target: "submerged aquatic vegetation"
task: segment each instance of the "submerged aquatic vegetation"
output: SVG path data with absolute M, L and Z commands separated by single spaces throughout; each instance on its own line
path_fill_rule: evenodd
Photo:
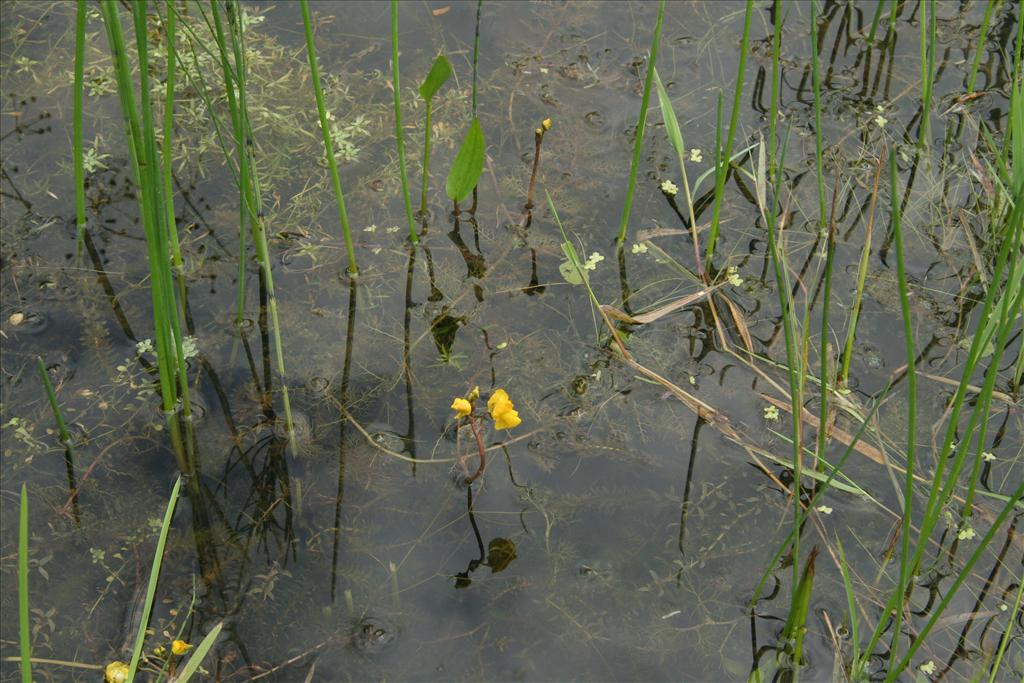
M 73 153 L 77 5 L 7 5 L 1 68 L 7 92 L 37 93 L 42 106 L 12 98 L 4 125 L 3 289 L 5 502 L 22 482 L 56 514 L 35 517 L 25 562 L 34 591 L 28 634 L 39 679 L 71 651 L 98 674 L 126 636 L 134 644 L 155 537 L 153 483 L 170 475 L 158 363 L 180 353 L 191 398 L 194 462 L 168 539 L 137 676 L 182 677 L 205 654 L 218 676 L 302 679 L 340 670 L 354 678 L 705 679 L 911 677 L 927 670 L 951 680 L 1016 678 L 1020 571 L 1015 565 L 1019 473 L 1020 297 L 1017 104 L 1010 100 L 1018 9 L 1011 3 L 944 5 L 816 3 L 813 44 L 805 5 L 753 5 L 746 73 L 736 73 L 747 16 L 742 3 L 665 3 L 659 58 L 642 60 L 656 5 L 493 4 L 484 16 L 503 30 L 469 36 L 472 5 L 403 11 L 403 34 L 388 46 L 388 12 L 372 4 L 345 5 L 343 30 L 326 5 L 310 4 L 304 29 L 317 38 L 320 106 L 314 106 L 299 5 L 147 4 L 147 58 L 163 240 L 180 333 L 165 351 L 150 326 L 150 274 L 127 139 L 118 136 L 114 60 L 96 33 L 101 6 L 86 3 L 83 134 L 97 143 Z M 420 201 L 436 226 L 414 248 L 405 240 L 393 130 L 424 134 L 423 183 L 429 193 L 429 165 L 466 170 L 460 202 L 479 186 L 479 206 L 458 218 Z M 345 276 L 348 248 L 335 226 L 330 159 L 361 222 L 351 244 L 368 255 L 358 279 Z M 432 73 L 442 47 L 458 73 L 433 93 L 389 90 L 389 55 L 399 49 L 407 73 Z M 605 259 L 608 216 L 619 217 L 627 158 L 639 148 L 629 248 Z M 81 471 L 64 485 L 56 426 L 31 365 L 41 355 Z M 933 97 L 918 99 L 920 22 L 935 20 L 950 50 L 934 50 Z M 739 105 L 714 131 L 716 84 L 734 73 L 746 82 Z M 634 138 L 644 67 L 658 93 L 663 117 Z M 73 155 L 80 156 L 86 202 L 81 264 L 70 265 L 80 219 L 72 198 Z M 720 202 L 714 269 L 703 270 L 715 203 Z M 464 164 L 458 143 L 474 118 L 482 136 Z M 213 652 L 207 639 L 224 614 L 234 626 Z M 917 147 L 925 100 L 936 144 Z M 295 430 L 285 429 L 278 393 L 291 394 Z M 409 654 L 427 641 L 443 672 Z M 531 207 L 537 181 L 557 203 Z M 812 594 L 806 576 L 811 547 L 818 547 Z M 765 574 L 748 614 L 735 610 Z M 894 319 L 914 353 L 891 343 Z M 142 77 L 132 48 L 124 54 L 131 79 Z M 4 540 L 13 546 L 14 516 L 3 515 Z M 872 181 L 893 162 L 896 185 Z M 289 453 L 282 437 L 293 430 L 303 448 Z M 16 655 L 13 618 L 3 654 Z M 396 94 L 407 125 L 394 129 Z M 887 17 L 884 39 L 864 40 Z M 61 139 L 54 164 L 45 143 Z

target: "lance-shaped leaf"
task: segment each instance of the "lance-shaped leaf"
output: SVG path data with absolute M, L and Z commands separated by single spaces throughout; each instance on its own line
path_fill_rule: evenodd
M 478 121 L 475 117 L 469 130 L 464 138 L 447 177 L 446 188 L 447 196 L 457 203 L 467 197 L 476 185 L 483 170 L 485 141 L 483 133 Z
M 419 88 L 419 93 L 424 100 L 429 101 L 452 75 L 452 69 L 450 63 L 445 56 L 442 54 L 437 57 L 424 81 Z

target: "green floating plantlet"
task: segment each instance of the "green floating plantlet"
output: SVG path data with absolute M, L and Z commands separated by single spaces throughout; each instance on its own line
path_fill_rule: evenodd
M 424 152 L 423 158 L 422 185 L 420 214 L 425 216 L 427 199 L 427 192 L 432 134 L 431 120 L 432 116 L 432 99 L 452 75 L 452 70 L 449 60 L 442 54 L 437 57 L 425 79 L 419 88 L 419 92 L 425 103 Z
M 467 197 L 477 184 L 483 169 L 485 142 L 483 133 L 478 120 L 474 118 L 468 132 L 462 142 L 448 175 L 446 183 L 446 194 L 456 205 L 456 211 L 459 202 Z

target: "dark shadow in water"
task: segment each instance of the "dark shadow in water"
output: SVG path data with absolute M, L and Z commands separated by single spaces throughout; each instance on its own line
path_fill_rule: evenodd
M 403 371 L 406 387 L 406 400 L 408 429 L 403 439 L 410 457 L 416 459 L 415 426 L 415 418 L 413 392 L 413 382 L 411 366 L 411 318 L 412 310 L 415 305 L 412 299 L 417 245 L 410 244 L 405 291 L 405 298 L 403 324 Z M 411 473 L 415 478 L 416 472 L 416 466 L 414 462 L 411 466 Z
M 478 547 L 479 557 L 470 561 L 465 571 L 455 574 L 455 588 L 466 588 L 470 586 L 472 582 L 470 574 L 475 571 L 479 566 L 485 562 L 486 557 L 482 538 L 475 517 L 473 506 L 473 485 L 471 484 L 466 486 L 467 494 L 467 513 L 476 541 Z
M 690 446 L 690 452 L 684 488 L 683 500 L 680 509 L 679 530 L 677 544 L 681 558 L 685 559 L 686 555 L 684 545 L 687 514 L 689 510 L 693 475 L 698 449 L 700 431 L 705 422 L 698 416 L 696 420 Z M 682 566 L 676 574 L 677 585 L 681 585 L 683 569 Z
M 459 251 L 467 267 L 467 279 L 474 278 L 473 287 L 475 296 L 478 302 L 483 302 L 483 291 L 478 281 L 485 277 L 487 270 L 486 262 L 480 248 L 479 239 L 479 230 L 476 218 L 471 216 L 466 220 L 471 225 L 474 235 L 474 244 L 478 253 L 473 253 L 462 238 L 460 230 L 460 217 L 456 214 L 454 218 L 454 226 L 452 231 L 447 235 Z
M 340 544 L 341 514 L 344 493 L 345 473 L 346 419 L 340 419 L 339 424 L 339 437 L 338 470 L 334 520 L 330 595 L 332 604 L 336 601 L 337 577 L 337 568 Z M 347 316 L 346 343 L 339 400 L 347 407 L 349 400 L 349 385 L 351 374 L 352 353 L 354 344 L 355 319 L 357 304 L 357 278 L 349 278 L 349 299 Z M 408 349 L 408 325 L 406 330 L 406 349 Z M 410 426 L 412 420 L 410 411 Z M 415 250 L 414 245 L 411 250 Z

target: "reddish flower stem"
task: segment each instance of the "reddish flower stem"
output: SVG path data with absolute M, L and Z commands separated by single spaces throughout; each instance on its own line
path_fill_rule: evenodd
M 471 428 L 475 437 L 479 452 L 480 460 L 478 468 L 474 474 L 466 478 L 466 483 L 471 484 L 482 474 L 485 468 L 486 464 L 485 448 L 483 443 L 482 436 L 473 415 L 469 415 L 469 419 Z

